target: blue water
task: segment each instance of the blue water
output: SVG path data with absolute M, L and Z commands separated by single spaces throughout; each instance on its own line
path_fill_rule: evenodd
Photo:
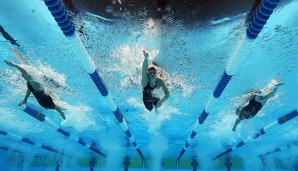
M 246 46 L 240 45 L 246 30 L 244 18 L 240 17 L 215 25 L 206 24 L 197 28 L 188 28 L 174 24 L 162 24 L 150 18 L 143 21 L 128 19 L 107 23 L 91 16 L 73 17 L 76 26 L 84 26 L 83 35 L 78 36 L 90 56 L 90 59 L 83 55 L 81 47 L 74 43 L 75 39 L 65 37 L 42 0 L 33 1 L 1 0 L 0 24 L 19 43 L 20 47 L 11 44 L 0 35 L 0 91 L 0 131 L 8 132 L 9 136 L 0 134 L 0 146 L 9 148 L 8 152 L 0 149 L 0 170 L 55 170 L 57 160 L 62 162 L 60 170 L 89 170 L 89 159 L 93 157 L 102 162 L 93 170 L 123 170 L 123 157 L 130 156 L 132 165 L 139 166 L 130 170 L 175 170 L 175 161 L 192 131 L 195 123 L 210 99 L 223 73 L 228 67 L 230 63 L 237 64 L 238 68 L 230 82 L 212 109 L 204 124 L 199 126 L 197 135 L 181 159 L 179 170 L 192 170 L 191 158 L 196 156 L 201 170 L 226 170 L 224 164 L 226 156 L 214 161 L 211 159 L 226 150 L 227 145 L 234 146 L 243 140 L 247 140 L 246 145 L 230 153 L 235 170 L 261 170 L 262 164 L 259 156 L 280 147 L 282 151 L 265 156 L 267 170 L 294 170 L 293 166 L 297 159 L 297 147 L 285 147 L 298 139 L 296 128 L 298 123 L 297 117 L 282 125 L 276 124 L 266 130 L 266 134 L 255 140 L 250 140 L 256 131 L 270 125 L 286 114 L 297 109 L 298 61 L 298 1 L 294 0 L 287 4 L 278 7 L 273 13 L 257 39 Z M 26 90 L 25 81 L 17 70 L 6 65 L 3 61 L 7 59 L 21 65 L 22 61 L 13 54 L 10 49 L 15 49 L 25 58 L 28 64 L 22 64 L 52 95 L 56 103 L 65 109 L 66 120 L 62 120 L 56 111 L 43 109 L 31 94 L 27 105 L 46 115 L 48 122 L 40 122 L 22 111 L 23 107 L 17 105 L 24 97 Z M 150 54 L 150 60 L 157 64 L 160 72 L 170 91 L 171 97 L 162 105 L 158 113 L 146 111 L 142 101 L 141 70 L 143 60 L 142 49 L 147 49 Z M 264 87 L 274 80 L 284 82 L 275 95 L 253 119 L 245 120 L 238 125 L 236 133 L 231 130 L 236 119 L 235 110 L 244 98 L 244 94 Z M 89 60 L 100 75 L 115 103 L 122 113 L 130 130 L 146 160 L 145 168 L 142 169 L 139 155 L 126 137 L 110 109 L 109 104 L 96 88 L 82 64 L 82 60 Z M 78 137 L 107 155 L 106 159 L 75 142 Z M 60 128 L 72 134 L 68 138 L 58 133 L 56 128 Z M 40 145 L 45 145 L 57 150 L 58 154 L 42 149 Z M 26 137 L 37 144 L 29 145 L 19 140 Z M 233 54 L 240 51 L 246 52 L 234 58 Z M 239 63 L 235 62 L 240 58 L 246 59 Z

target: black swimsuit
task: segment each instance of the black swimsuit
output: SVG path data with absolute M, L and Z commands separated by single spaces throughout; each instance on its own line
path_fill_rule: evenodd
M 262 106 L 262 104 L 261 103 L 256 101 L 254 95 L 253 99 L 250 100 L 248 105 L 241 109 L 239 117 L 241 120 L 244 119 L 248 119 L 252 118 L 261 110 Z
M 143 101 L 146 108 L 150 111 L 153 109 L 153 105 L 156 106 L 158 101 L 160 100 L 160 98 L 156 96 L 153 92 L 157 87 L 157 80 L 156 83 L 154 87 L 153 88 L 151 87 L 149 81 L 148 84 L 144 87 L 143 92 Z
M 46 94 L 44 90 L 38 91 L 37 91 L 32 87 L 30 83 L 27 82 L 27 86 L 29 90 L 33 93 L 34 96 L 37 100 L 40 105 L 47 109 L 47 108 L 52 109 L 56 108 L 55 107 L 55 105 L 51 97 L 47 94 Z

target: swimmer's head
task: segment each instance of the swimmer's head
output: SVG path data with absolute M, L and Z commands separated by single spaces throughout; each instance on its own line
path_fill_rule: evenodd
M 256 92 L 257 93 L 256 96 L 261 100 L 263 100 L 265 98 L 266 94 L 264 90 L 262 89 Z
M 30 76 L 28 73 L 22 73 L 22 77 L 28 82 L 28 81 L 32 80 L 31 74 Z
M 149 74 L 149 70 L 150 71 L 152 70 L 156 72 L 158 70 L 154 67 L 149 67 L 151 68 L 147 68 L 149 69 L 147 70 Z
M 155 67 L 150 67 L 147 71 L 148 74 L 151 79 L 152 79 L 156 78 L 157 72 L 157 71 Z

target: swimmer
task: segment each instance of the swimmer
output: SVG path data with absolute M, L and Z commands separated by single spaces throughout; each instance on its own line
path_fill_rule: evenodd
M 269 88 L 264 88 L 260 90 L 250 93 L 250 95 L 243 105 L 239 106 L 236 110 L 236 114 L 238 117 L 232 129 L 232 131 L 235 131 L 238 124 L 244 119 L 250 119 L 254 117 L 262 108 L 271 97 L 273 97 L 277 90 L 279 86 L 283 85 L 285 83 L 279 82 L 277 82 L 268 89 Z
M 51 96 L 45 92 L 45 91 L 41 84 L 34 79 L 25 69 L 18 65 L 12 62 L 5 60 L 4 62 L 8 65 L 17 69 L 21 72 L 23 78 L 26 80 L 27 84 L 27 91 L 25 97 L 19 104 L 19 106 L 24 105 L 22 104 L 27 104 L 27 100 L 32 91 L 32 93 L 37 100 L 40 105 L 46 109 L 54 109 L 60 113 L 61 117 L 65 120 L 66 118 L 61 108 L 54 103 Z
M 157 77 L 157 71 L 155 67 L 150 67 L 149 69 L 149 55 L 147 51 L 143 50 L 144 59 L 143 63 L 142 72 L 142 81 L 141 81 L 143 89 L 143 101 L 146 108 L 151 112 L 154 106 L 156 110 L 158 108 L 156 107 L 161 107 L 164 101 L 165 101 L 169 98 L 170 94 L 169 91 L 164 82 L 162 79 Z M 154 92 L 154 90 L 159 88 L 161 87 L 165 95 L 161 100 Z

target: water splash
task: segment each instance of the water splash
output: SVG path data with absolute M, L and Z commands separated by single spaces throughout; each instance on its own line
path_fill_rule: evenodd
M 63 108 L 64 108 L 68 109 L 64 111 L 67 119 L 63 121 L 62 120 L 62 125 L 65 126 L 69 126 L 75 129 L 77 133 L 78 132 L 81 132 L 90 129 L 97 131 L 101 131 L 92 115 L 88 115 L 88 113 L 93 113 L 92 108 L 88 107 L 89 106 L 75 105 L 66 104 L 64 101 L 63 105 L 60 103 L 56 101 L 57 105 L 63 106 Z

